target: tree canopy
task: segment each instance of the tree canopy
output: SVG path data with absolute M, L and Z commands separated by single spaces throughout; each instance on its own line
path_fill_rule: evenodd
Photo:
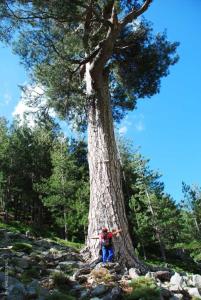
M 165 32 L 155 35 L 152 30 L 152 25 L 143 19 L 135 21 L 138 16 L 148 7 L 151 1 L 111 1 L 73 1 L 65 0 L 57 1 L 53 0 L 47 1 L 24 1 L 3 0 L 0 5 L 0 38 L 13 46 L 15 53 L 19 54 L 22 61 L 30 72 L 35 83 L 42 85 L 48 100 L 48 105 L 55 108 L 59 115 L 75 122 L 81 126 L 86 125 L 86 118 L 89 101 L 86 96 L 86 86 L 83 78 L 87 62 L 94 58 L 103 51 L 110 29 L 118 23 L 121 28 L 120 33 L 117 38 L 110 58 L 105 66 L 109 72 L 110 93 L 114 119 L 119 122 L 127 111 L 135 108 L 137 99 L 151 96 L 159 91 L 161 78 L 167 75 L 169 66 L 174 64 L 179 59 L 175 52 L 178 44 L 169 42 Z

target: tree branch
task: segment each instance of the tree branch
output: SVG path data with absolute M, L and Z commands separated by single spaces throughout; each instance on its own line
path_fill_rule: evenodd
M 146 11 L 153 0 L 145 0 L 144 4 L 138 9 L 139 10 L 134 9 L 126 16 L 124 18 L 120 23 L 123 27 L 124 26 L 129 23 L 131 22 Z
M 89 45 L 88 40 L 89 42 L 89 36 L 91 29 L 91 22 L 93 14 L 92 8 L 93 6 L 93 1 L 91 0 L 89 5 L 86 11 L 86 17 L 84 25 L 84 30 L 83 41 L 83 45 L 86 52 L 88 52 Z

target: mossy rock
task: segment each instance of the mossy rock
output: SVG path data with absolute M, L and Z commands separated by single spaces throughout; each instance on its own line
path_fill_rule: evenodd
M 20 251 L 24 252 L 28 254 L 30 254 L 32 251 L 33 246 L 31 244 L 20 242 L 22 243 L 18 242 L 13 244 L 13 248 L 11 248 L 15 251 Z
M 46 300 L 76 300 L 76 298 L 71 295 L 66 294 L 59 292 L 55 292 L 51 295 L 46 297 Z

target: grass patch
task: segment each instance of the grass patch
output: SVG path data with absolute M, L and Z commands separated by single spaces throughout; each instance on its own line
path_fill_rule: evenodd
M 155 281 L 152 279 L 151 278 L 139 277 L 139 278 L 132 280 L 131 284 L 130 282 L 130 288 L 131 286 L 132 290 L 129 294 L 124 297 L 125 300 L 160 300 L 160 290 L 157 286 Z
M 55 242 L 56 242 L 61 245 L 64 246 L 68 247 L 73 248 L 76 250 L 81 250 L 84 246 L 85 245 L 81 243 L 77 243 L 73 242 L 64 240 L 57 237 L 56 237 L 52 240 Z
M 69 278 L 64 273 L 60 271 L 61 272 L 54 272 L 51 274 L 51 278 L 52 278 L 54 283 L 57 287 L 61 289 L 68 290 L 71 286 L 71 282 Z
M 31 231 L 31 228 L 28 226 L 17 221 L 10 222 L 9 224 L 3 223 L 1 220 L 0 223 L 0 229 L 5 229 L 12 232 L 17 233 L 26 233 L 27 230 Z
M 12 250 L 17 251 L 21 251 L 26 253 L 29 254 L 32 252 L 32 248 L 33 248 L 31 244 L 18 242 L 16 243 L 14 243 L 13 246 Z
M 102 268 L 95 270 L 97 269 L 92 270 L 91 274 L 94 278 L 97 283 L 101 283 L 104 282 L 106 284 L 110 282 L 114 281 L 114 279 L 112 275 L 110 273 L 108 269 L 104 268 Z

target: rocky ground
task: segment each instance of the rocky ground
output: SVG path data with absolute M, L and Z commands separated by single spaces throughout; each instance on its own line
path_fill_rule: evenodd
M 136 269 L 132 268 L 129 269 L 123 268 L 117 263 L 109 263 L 105 265 L 101 263 L 95 264 L 87 264 L 77 250 L 63 246 L 47 239 L 38 239 L 17 233 L 9 232 L 4 229 L 0 229 L 0 299 L 17 300 L 31 299 L 42 300 L 74 300 L 72 299 L 92 300 L 145 299 L 163 300 L 190 299 L 201 299 L 201 276 L 197 274 L 192 275 L 184 273 L 183 274 L 175 273 L 170 270 L 164 270 L 152 272 L 148 272 L 145 276 L 141 276 Z

